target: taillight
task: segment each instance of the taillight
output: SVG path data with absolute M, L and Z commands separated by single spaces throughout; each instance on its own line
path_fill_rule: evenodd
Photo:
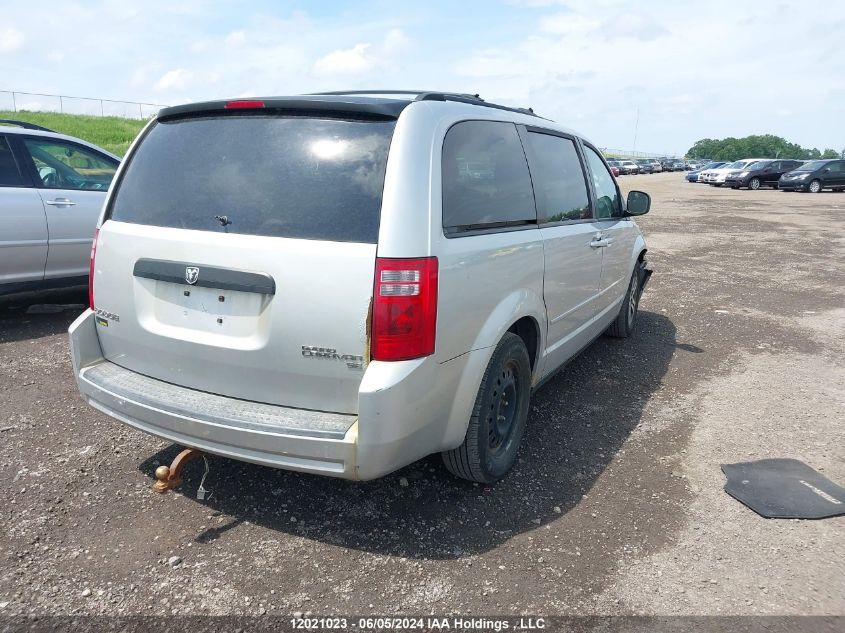
M 94 298 L 94 280 L 95 260 L 99 229 L 95 229 L 90 255 L 89 268 L 89 278 L 88 291 L 89 305 L 92 310 L 95 309 Z
M 407 360 L 434 354 L 437 307 L 438 264 L 436 256 L 412 259 L 397 259 L 377 258 L 375 276 L 372 325 L 372 360 L 387 361 Z

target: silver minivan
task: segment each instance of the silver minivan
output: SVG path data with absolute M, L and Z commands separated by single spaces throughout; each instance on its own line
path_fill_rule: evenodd
M 92 251 L 91 306 L 70 328 L 73 364 L 81 394 L 90 405 L 129 425 L 189 448 L 274 467 L 359 480 L 376 478 L 438 451 L 453 474 L 481 483 L 501 479 L 513 465 L 526 426 L 531 392 L 600 334 L 627 337 L 634 328 L 641 289 L 648 277 L 645 242 L 632 217 L 649 211 L 649 196 L 632 191 L 625 200 L 598 149 L 578 134 L 525 110 L 490 104 L 475 96 L 441 93 L 344 93 L 201 103 L 163 109 L 132 145 L 105 203 Z

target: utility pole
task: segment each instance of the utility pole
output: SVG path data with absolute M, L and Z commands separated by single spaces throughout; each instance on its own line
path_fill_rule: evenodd
M 639 105 L 637 108 L 635 126 L 633 142 L 632 156 L 636 156 L 636 146 L 638 129 L 639 115 Z

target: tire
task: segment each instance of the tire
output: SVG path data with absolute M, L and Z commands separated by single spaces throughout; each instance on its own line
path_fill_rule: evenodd
M 455 476 L 471 481 L 489 484 L 503 478 L 514 464 L 525 429 L 528 415 L 531 383 L 531 365 L 527 349 L 522 338 L 508 331 L 499 343 L 484 373 L 463 443 L 455 449 L 441 453 L 445 467 Z
M 812 193 L 820 193 L 822 190 L 821 182 L 817 179 L 813 179 L 808 185 L 807 190 Z
M 749 189 L 754 190 L 759 190 L 761 185 L 761 182 L 759 178 L 753 177 L 749 182 Z
M 631 277 L 627 291 L 617 316 L 606 332 L 610 336 L 618 338 L 628 338 L 633 332 L 636 324 L 636 320 L 641 292 L 640 275 L 640 266 L 639 262 Z
M 711 183 L 716 187 L 722 187 L 723 185 L 723 183 Z

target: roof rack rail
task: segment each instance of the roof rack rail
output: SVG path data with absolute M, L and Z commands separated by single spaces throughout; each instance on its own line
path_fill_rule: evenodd
M 520 113 L 532 116 L 539 116 L 530 108 L 516 108 L 488 102 L 481 98 L 479 94 L 457 93 L 438 91 L 406 90 L 350 90 L 348 91 L 337 91 L 314 93 L 312 95 L 339 96 L 348 95 L 352 96 L 359 95 L 414 95 L 414 101 L 451 101 L 464 103 Z
M 7 124 L 14 125 L 20 127 L 24 129 L 42 131 L 46 132 L 57 133 L 55 131 L 45 127 L 28 122 L 10 119 L 0 119 L 0 124 Z

